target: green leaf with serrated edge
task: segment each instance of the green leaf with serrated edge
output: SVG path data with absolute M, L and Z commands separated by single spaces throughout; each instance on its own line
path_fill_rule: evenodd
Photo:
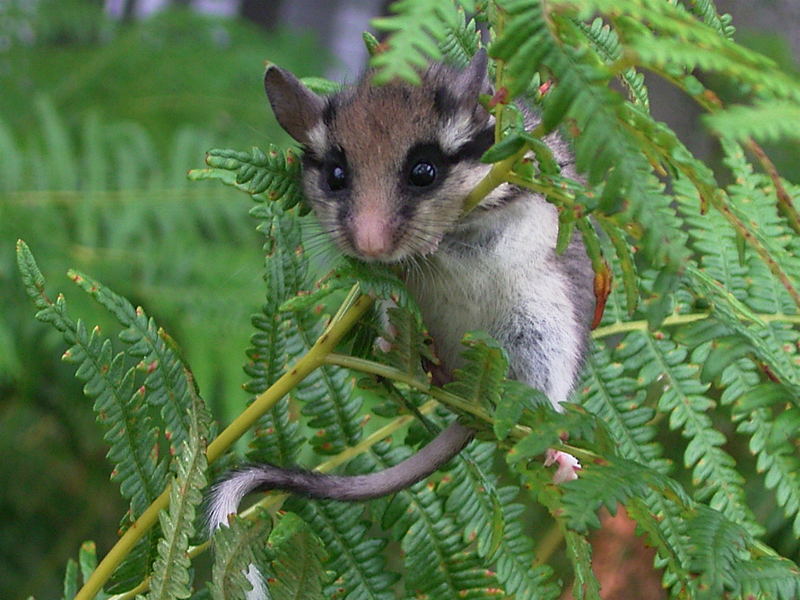
M 307 524 L 295 514 L 285 513 L 278 521 L 270 535 L 268 543 L 271 556 L 271 566 L 274 577 L 269 586 L 271 600 L 306 599 L 310 600 L 321 599 L 323 595 L 323 585 L 327 577 L 322 564 L 326 554 L 321 542 L 312 532 Z
M 253 396 L 262 393 L 283 375 L 286 365 L 293 359 L 288 354 L 291 340 L 298 335 L 295 312 L 303 315 L 306 310 L 280 312 L 287 299 L 306 287 L 308 282 L 308 269 L 305 254 L 296 250 L 301 246 L 302 235 L 299 217 L 274 204 L 258 204 L 260 210 L 251 213 L 259 222 L 258 230 L 265 235 L 265 294 L 260 313 L 252 317 L 254 332 L 250 339 L 251 347 L 247 349 L 248 362 L 244 369 L 250 378 L 244 389 Z M 296 465 L 298 454 L 306 441 L 300 432 L 300 425 L 290 409 L 290 398 L 283 398 L 257 421 L 247 460 L 257 462 L 269 462 L 279 465 Z
M 511 132 L 498 142 L 489 148 L 480 158 L 481 162 L 486 163 L 493 163 L 510 157 L 523 148 L 526 144 L 526 140 L 517 132 Z
M 76 376 L 84 383 L 84 393 L 94 401 L 94 409 L 106 430 L 104 437 L 110 446 L 107 456 L 115 466 L 111 479 L 119 482 L 122 495 L 131 501 L 132 515 L 137 518 L 159 495 L 165 484 L 167 463 L 164 458 L 157 460 L 152 451 L 157 442 L 156 431 L 147 415 L 146 392 L 141 388 L 136 389 L 134 369 L 127 367 L 127 357 L 122 353 L 114 355 L 110 340 L 101 338 L 97 327 L 89 333 L 81 321 L 74 322 L 66 313 L 66 303 L 60 295 L 54 303 L 45 295 L 43 278 L 28 247 L 21 240 L 18 244 L 18 264 L 28 293 L 39 310 L 37 319 L 51 324 L 62 333 L 70 347 L 63 355 L 64 360 L 77 364 Z
M 388 504 L 384 513 L 380 501 L 382 516 L 382 523 L 392 525 L 392 538 L 399 539 L 403 549 L 406 575 L 404 581 L 407 592 L 434 598 L 469 597 L 483 597 L 487 590 L 497 588 L 496 579 L 484 569 L 454 518 L 445 510 L 444 500 L 426 482 L 420 482 L 396 495 Z M 382 444 L 374 447 L 372 470 L 386 468 L 409 456 L 412 451 L 406 447 L 390 448 Z M 464 464 L 457 459 L 457 464 Z
M 523 505 L 515 503 L 519 494 L 519 489 L 512 486 L 497 487 L 496 494 L 502 513 L 502 522 L 497 515 L 497 507 L 494 500 L 483 493 L 485 479 L 496 480 L 496 476 L 493 472 L 494 443 L 473 443 L 460 454 L 468 455 L 476 468 L 469 468 L 461 461 L 456 461 L 451 476 L 440 485 L 436 492 L 447 497 L 446 508 L 457 520 L 460 525 L 464 542 L 476 542 L 479 556 L 486 557 L 490 554 L 496 562 L 495 567 L 496 576 L 506 593 L 528 598 L 557 598 L 558 590 L 551 579 L 552 571 L 546 566 L 531 567 L 535 561 L 533 541 L 526 535 L 527 526 L 522 523 L 519 516 L 524 509 Z M 475 477 L 476 469 L 480 470 L 482 477 Z M 497 550 L 492 553 L 496 544 Z
M 446 390 L 476 405 L 496 406 L 499 400 L 503 382 L 508 368 L 508 362 L 504 351 L 495 340 L 483 332 L 477 331 L 466 332 L 462 339 L 462 343 L 466 348 L 461 354 L 466 363 L 463 368 L 455 370 L 453 374 L 454 380 L 444 386 Z
M 74 559 L 70 558 L 67 562 L 63 583 L 63 600 L 72 600 L 78 592 L 79 585 L 78 576 L 78 564 Z
M 516 398 L 506 392 L 501 396 L 495 411 L 493 426 L 495 434 L 500 441 L 504 440 L 508 435 L 513 426 L 518 422 L 523 410 L 523 404 Z
M 335 270 L 335 276 L 343 278 L 351 283 L 354 279 L 360 283 L 362 293 L 373 295 L 378 298 L 391 300 L 399 306 L 412 312 L 421 324 L 422 321 L 418 306 L 409 293 L 403 281 L 391 270 L 387 266 L 374 263 L 366 263 L 349 258 L 345 258 Z
M 120 566 L 116 568 L 112 576 L 106 584 L 104 590 L 110 594 L 116 594 L 123 593 L 139 585 L 152 571 L 152 566 L 157 556 L 157 549 L 160 538 L 160 526 L 156 526 L 144 536 L 128 554 Z
M 717 338 L 714 342 L 712 348 L 704 362 L 700 377 L 703 382 L 712 382 L 719 378 L 722 372 L 733 362 L 744 356 L 751 354 L 752 350 L 747 344 L 743 344 L 740 336 L 725 336 L 727 337 Z
M 343 84 L 329 80 L 322 77 L 301 77 L 301 82 L 312 91 L 323 96 L 337 93 L 343 89 Z
M 391 4 L 389 10 L 393 15 L 372 20 L 371 24 L 376 30 L 390 32 L 384 42 L 384 50 L 371 57 L 370 66 L 376 69 L 375 82 L 380 85 L 387 83 L 396 77 L 414 83 L 420 83 L 418 70 L 427 66 L 429 59 L 439 60 L 442 56 L 441 49 L 453 32 L 464 28 L 464 12 L 460 11 L 453 0 L 432 3 L 415 0 L 401 0 Z
M 85 274 L 70 269 L 68 274 L 72 280 L 112 313 L 125 328 L 118 336 L 129 346 L 127 353 L 139 358 L 141 367 L 147 374 L 143 383 L 149 394 L 147 401 L 161 407 L 161 414 L 164 421 L 164 428 L 174 452 L 180 451 L 189 434 L 189 413 L 191 409 L 191 388 L 195 385 L 180 355 L 169 346 L 154 320 L 146 315 L 141 307 L 136 308 L 127 300 Z
M 621 231 L 613 224 L 604 220 L 600 222 L 602 229 L 608 236 L 614 248 L 622 276 L 623 285 L 625 292 L 626 304 L 626 308 L 629 315 L 633 315 L 637 307 L 639 299 L 638 281 L 638 277 L 630 246 L 623 237 Z
M 78 563 L 80 568 L 82 580 L 86 582 L 97 566 L 96 544 L 92 541 L 87 541 L 82 543 L 79 552 L 79 559 Z
M 415 316 L 410 311 L 394 307 L 388 309 L 389 326 L 388 341 L 390 345 L 389 351 L 383 356 L 381 361 L 398 369 L 405 374 L 421 381 L 427 381 L 427 376 L 422 365 L 422 357 L 433 361 L 433 356 L 430 346 L 425 343 L 425 338 L 418 326 Z
M 368 522 L 364 520 L 365 505 L 361 503 L 338 503 L 326 501 L 313 502 L 297 497 L 292 497 L 285 503 L 285 508 L 299 515 L 322 542 L 327 552 L 327 561 L 323 562 L 326 569 L 333 572 L 334 579 L 326 588 L 326 596 L 333 597 L 335 593 L 373 600 L 390 600 L 395 597 L 392 588 L 397 579 L 396 574 L 388 571 L 382 551 L 386 544 L 385 540 L 368 535 Z
M 371 57 L 377 54 L 379 51 L 380 42 L 378 40 L 373 34 L 365 30 L 362 34 L 362 40 L 364 43 L 369 56 Z
M 190 538 L 194 535 L 197 509 L 203 502 L 203 490 L 207 483 L 205 474 L 207 469 L 206 447 L 211 423 L 201 399 L 194 394 L 190 408 L 190 432 L 177 458 L 176 475 L 170 486 L 170 498 L 168 507 L 160 513 L 159 518 L 163 535 L 158 544 L 158 556 L 154 563 L 147 600 L 154 600 L 191 597 L 192 591 L 192 576 L 188 554 Z
M 263 578 L 264 572 L 263 548 L 271 525 L 271 519 L 262 517 L 253 522 L 232 516 L 228 526 L 220 526 L 214 534 L 213 539 L 215 551 L 212 572 L 212 581 L 209 586 L 213 600 L 244 600 L 246 592 L 254 588 L 245 575 L 251 569 L 251 565 L 257 565 Z
M 575 577 L 575 583 L 571 589 L 575 600 L 600 600 L 600 584 L 591 568 L 591 557 L 592 551 L 591 546 L 586 538 L 572 531 L 567 530 L 564 534 L 568 556 L 574 569 Z
M 227 149 L 213 149 L 208 152 L 206 160 L 211 169 L 191 171 L 189 175 L 193 180 L 210 179 L 217 179 L 251 195 L 258 201 L 280 201 L 285 210 L 302 202 L 303 198 L 300 187 L 300 161 L 291 150 L 283 151 L 271 145 L 266 153 L 255 147 L 249 152 L 243 152 Z
M 791 396 L 785 387 L 780 384 L 772 382 L 764 382 L 750 388 L 745 392 L 739 396 L 732 406 L 735 415 L 741 414 L 746 415 L 757 409 L 769 407 L 785 406 L 790 400 Z

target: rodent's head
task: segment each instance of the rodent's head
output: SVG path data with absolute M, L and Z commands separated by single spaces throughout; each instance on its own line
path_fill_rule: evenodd
M 272 66 L 265 73 L 265 89 L 278 122 L 304 149 L 304 189 L 322 226 L 345 253 L 369 261 L 392 262 L 433 252 L 460 217 L 463 199 L 490 168 L 477 160 L 495 140 L 490 116 L 478 102 L 479 94 L 488 90 L 486 53 L 481 50 L 466 68 L 459 71 L 436 63 L 423 73 L 421 86 L 396 81 L 382 86 L 371 85 L 368 75 L 360 84 L 329 97 L 318 97 L 289 72 Z

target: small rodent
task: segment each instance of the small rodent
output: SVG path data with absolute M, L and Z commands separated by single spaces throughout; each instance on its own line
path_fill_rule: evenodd
M 397 81 L 381 86 L 372 85 L 369 74 L 358 84 L 324 99 L 311 91 L 289 72 L 272 65 L 265 74 L 265 90 L 278 122 L 303 148 L 303 188 L 321 226 L 344 253 L 362 260 L 396 264 L 421 310 L 445 373 L 461 366 L 462 336 L 468 330 L 485 330 L 505 347 L 510 361 L 510 377 L 544 391 L 557 410 L 575 386 L 587 346 L 589 326 L 594 310 L 593 273 L 579 237 L 574 237 L 563 256 L 555 253 L 558 224 L 557 209 L 541 197 L 509 184 L 500 185 L 466 216 L 462 216 L 462 201 L 491 168 L 478 160 L 494 141 L 494 118 L 478 101 L 480 93 L 490 92 L 485 51 L 480 51 L 462 71 L 436 63 L 423 72 L 420 86 Z M 316 498 L 362 500 L 388 495 L 418 482 L 456 455 L 471 440 L 471 431 L 455 421 L 415 455 L 387 470 L 362 476 L 335 476 L 265 465 L 250 465 L 229 473 L 210 491 L 209 520 L 212 529 L 225 522 L 247 493 L 257 490 L 282 489 Z M 569 147 L 556 133 L 545 138 L 566 175 L 575 177 Z M 537 118 L 528 115 L 532 127 Z

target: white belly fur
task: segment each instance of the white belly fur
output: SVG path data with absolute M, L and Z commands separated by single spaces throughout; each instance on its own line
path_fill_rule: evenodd
M 471 252 L 458 251 L 459 245 L 446 244 L 430 257 L 423 277 L 409 276 L 409 286 L 419 305 L 426 324 L 434 340 L 436 351 L 448 370 L 461 366 L 462 338 L 466 331 L 485 330 L 507 348 L 514 377 L 545 392 L 555 407 L 567 399 L 580 366 L 581 332 L 569 294 L 569 285 L 555 252 L 557 228 L 557 215 L 554 207 L 538 198 L 529 197 L 492 211 L 476 220 L 484 231 L 487 227 L 499 235 L 490 249 Z M 537 348 L 535 357 L 530 356 L 531 348 L 510 342 L 525 332 L 516 331 L 523 327 L 536 329 Z M 521 327 L 516 317 L 521 312 L 532 318 Z M 536 366 L 546 360 L 546 369 Z

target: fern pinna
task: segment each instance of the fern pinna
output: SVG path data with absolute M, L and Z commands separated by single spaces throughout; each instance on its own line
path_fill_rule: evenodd
M 735 43 L 731 21 L 709 1 L 492 0 L 488 2 L 405 0 L 392 4 L 392 16 L 374 21 L 386 40 L 365 36 L 379 80 L 417 79 L 417 67 L 435 59 L 463 65 L 482 43 L 475 21 L 486 23 L 496 94 L 483 99 L 496 118 L 495 144 L 484 157 L 493 169 L 465 200 L 466 211 L 500 183 L 509 182 L 543 195 L 560 210 L 561 247 L 577 229 L 591 255 L 600 310 L 579 398 L 562 415 L 553 412 L 539 393 L 507 380 L 503 350 L 478 331 L 464 339 L 466 366 L 451 385 L 436 388 L 420 365 L 431 357 L 413 302 L 393 274 L 369 265 L 318 256 L 319 237 L 300 192 L 298 158 L 289 150 L 209 151 L 208 168 L 191 172 L 192 179 L 216 179 L 253 197 L 252 213 L 265 237 L 265 295 L 247 354 L 249 407 L 217 436 L 176 345 L 143 312 L 84 275 L 70 275 L 121 322 L 123 349 L 67 315 L 63 297 L 50 300 L 27 245 L 18 246 L 19 265 L 39 318 L 61 330 L 109 441 L 114 477 L 131 504 L 118 545 L 97 565 L 90 545 L 81 550 L 83 586 L 73 562 L 67 569 L 64 597 L 135 596 L 182 598 L 207 594 L 187 560 L 206 549 L 196 514 L 207 479 L 204 466 L 221 458 L 247 429 L 256 427 L 245 458 L 367 473 L 397 463 L 456 414 L 478 432 L 478 439 L 441 475 L 387 498 L 348 506 L 269 494 L 216 534 L 216 563 L 208 586 L 213 598 L 243 597 L 249 585 L 243 574 L 255 564 L 268 578 L 271 598 L 557 598 L 567 583 L 577 598 L 599 598 L 600 585 L 591 569 L 590 531 L 599 525 L 598 509 L 624 507 L 656 554 L 654 567 L 668 595 L 677 598 L 800 598 L 800 572 L 796 565 L 800 528 L 800 465 L 796 444 L 800 420 L 798 215 L 794 207 L 800 188 L 781 178 L 756 140 L 797 137 L 791 117 L 800 113 L 800 85 L 766 58 Z M 722 144 L 723 164 L 716 172 L 694 157 L 668 126 L 652 118 L 642 68 L 690 94 L 707 113 L 705 123 Z M 541 138 L 558 127 L 571 137 L 583 181 L 566 178 Z M 556 486 L 540 455 L 548 448 L 561 448 L 582 460 L 578 480 Z M 380 328 L 372 297 L 391 299 L 396 343 L 386 354 L 372 344 Z M 708 71 L 739 87 L 747 104 L 728 107 L 697 75 Z M 536 103 L 544 119 L 534 130 L 526 130 L 515 101 Z M 560 547 L 571 569 L 545 564 Z M 337 86 L 316 78 L 308 84 L 327 92 Z

